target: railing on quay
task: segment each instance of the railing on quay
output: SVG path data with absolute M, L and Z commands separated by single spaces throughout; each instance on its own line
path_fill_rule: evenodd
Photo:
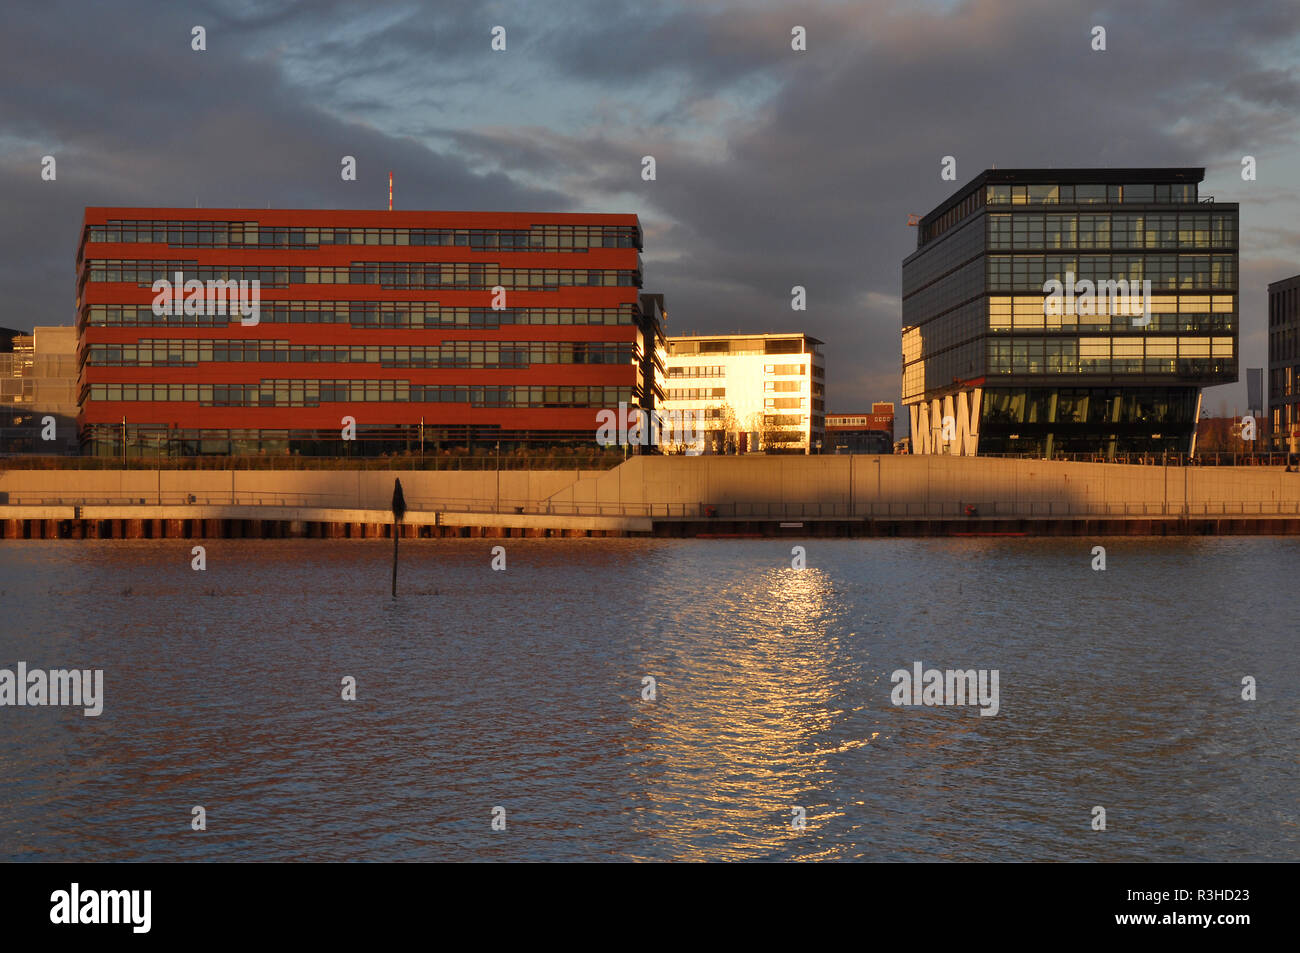
M 226 471 L 230 470 L 319 471 L 435 471 L 458 470 L 480 471 L 555 470 L 602 470 L 612 468 L 625 461 L 622 452 L 558 451 L 518 454 L 505 451 L 499 454 L 487 449 L 473 454 L 411 455 L 337 457 L 317 456 L 268 455 L 173 457 L 150 457 L 130 456 L 125 464 L 121 457 L 62 456 L 0 453 L 0 470 L 161 470 Z
M 95 457 L 71 455 L 42 455 L 0 452 L 0 470 L 70 470 L 263 471 L 427 471 L 466 470 L 470 471 L 609 470 L 636 454 L 635 449 L 626 455 L 620 451 L 555 450 L 524 453 L 481 451 L 470 453 L 447 454 L 338 457 L 277 455 L 170 457 L 131 457 L 124 463 L 120 457 Z M 1036 453 L 979 453 L 979 459 L 1032 460 L 1051 462 L 1102 463 L 1125 465 L 1180 467 L 1253 467 L 1300 468 L 1300 453 L 1200 451 L 1194 457 L 1183 453 L 1056 453 L 1049 458 Z M 892 454 L 863 454 L 855 456 L 878 457 Z M 823 456 L 846 456 L 827 452 Z
M 993 459 L 1035 460 L 1062 462 L 1106 463 L 1126 465 L 1179 467 L 1187 466 L 1200 467 L 1284 467 L 1300 465 L 1300 454 L 1291 454 L 1284 452 L 1233 452 L 1199 451 L 1193 456 L 1181 453 L 1121 453 L 1109 456 L 1103 453 L 1058 453 L 1048 458 L 1036 453 L 980 453 L 978 458 Z

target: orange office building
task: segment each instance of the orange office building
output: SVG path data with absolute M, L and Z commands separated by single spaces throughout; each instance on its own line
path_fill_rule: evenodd
M 439 448 L 573 444 L 594 445 L 598 410 L 625 404 L 653 410 L 663 398 L 663 296 L 641 294 L 641 233 L 637 215 L 402 211 L 86 208 L 77 264 L 78 395 L 82 452 L 103 455 L 138 456 L 217 454 L 380 454 Z

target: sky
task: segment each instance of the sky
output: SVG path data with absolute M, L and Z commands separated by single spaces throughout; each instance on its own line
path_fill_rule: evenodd
M 1241 368 L 1266 366 L 1266 285 L 1300 271 L 1300 3 L 1277 0 L 899 0 L 765 2 L 560 0 L 434 2 L 252 0 L 83 3 L 7 0 L 0 42 L 0 249 L 1 327 L 72 323 L 75 255 L 84 206 L 385 208 L 390 170 L 398 209 L 635 212 L 645 232 L 644 291 L 665 293 L 669 333 L 804 331 L 826 342 L 827 412 L 853 411 L 900 396 L 901 260 L 916 249 L 909 214 L 924 214 L 987 167 L 1205 166 L 1201 195 L 1241 204 Z M 1207 390 L 1205 407 L 1215 413 L 1246 409 L 1244 383 Z M 807 311 L 791 311 L 794 285 L 806 288 Z M 944 156 L 956 159 L 957 182 L 940 179 Z M 356 181 L 339 176 L 345 154 L 357 159 Z M 206 50 L 191 49 L 194 26 L 205 28 Z M 57 160 L 54 182 L 40 176 L 47 154 Z M 493 27 L 504 27 L 505 51 L 492 50 Z M 644 156 L 655 157 L 655 180 L 642 179 Z M 791 49 L 796 25 L 806 32 L 806 50 Z M 1244 156 L 1255 158 L 1255 180 L 1241 177 Z M 1096 26 L 1106 30 L 1106 50 L 1092 49 Z

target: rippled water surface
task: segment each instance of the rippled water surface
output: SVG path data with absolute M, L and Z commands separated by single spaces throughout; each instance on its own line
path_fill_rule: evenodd
M 1297 675 L 1300 539 L 1183 540 L 404 540 L 399 599 L 388 596 L 391 544 L 379 541 L 207 541 L 207 571 L 191 571 L 189 541 L 0 542 L 0 667 L 103 668 L 106 704 L 98 719 L 60 708 L 0 707 L 0 858 L 28 860 L 538 860 L 543 859 L 1300 860 Z M 975 707 L 893 707 L 889 673 L 921 660 L 926 667 L 999 670 L 1000 713 L 982 718 Z M 506 545 L 508 570 L 491 572 L 489 548 Z M 791 545 L 807 547 L 807 570 L 790 569 Z M 1107 545 L 1107 571 L 1090 569 L 1094 544 Z M 208 830 L 190 831 L 192 806 L 206 807 Z M 358 701 L 341 701 L 341 678 L 356 677 Z M 1258 679 L 1258 701 L 1241 700 L 1241 679 Z M 1107 831 L 1089 829 L 1094 805 L 1106 807 Z M 493 807 L 505 807 L 507 831 L 491 830 Z M 657 700 L 642 701 L 643 677 L 657 679 Z M 792 806 L 806 809 L 807 829 L 791 829 Z

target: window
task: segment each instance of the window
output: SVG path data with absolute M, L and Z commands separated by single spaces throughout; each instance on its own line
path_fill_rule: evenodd
M 1071 215 L 1047 215 L 1045 221 L 1044 246 L 1048 248 L 1065 249 L 1074 249 L 1077 244 L 1077 231 L 1078 217 Z

